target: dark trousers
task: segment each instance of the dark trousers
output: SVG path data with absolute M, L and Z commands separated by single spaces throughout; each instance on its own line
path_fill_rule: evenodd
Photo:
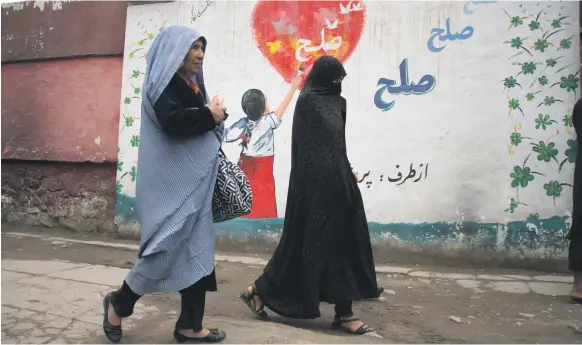
M 192 330 L 199 333 L 203 328 L 202 324 L 204 315 L 206 291 L 205 286 L 199 281 L 185 289 L 179 291 L 181 295 L 181 312 L 176 325 L 176 329 L 182 330 Z M 135 304 L 142 296 L 134 293 L 124 280 L 121 288 L 113 293 L 112 306 L 116 314 L 120 317 L 128 317 L 133 314 Z
M 353 316 L 352 306 L 352 302 L 351 300 L 349 301 L 345 301 L 337 302 L 334 307 L 335 311 L 335 318 L 339 318 L 343 317 L 348 318 Z
M 580 231 L 576 234 L 572 233 L 570 236 L 569 253 L 569 267 L 570 271 L 575 272 L 582 272 L 582 235 Z

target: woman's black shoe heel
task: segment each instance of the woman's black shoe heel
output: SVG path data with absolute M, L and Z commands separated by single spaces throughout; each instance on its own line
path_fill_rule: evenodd
M 335 318 L 332 324 L 332 329 L 340 329 L 347 333 L 355 335 L 362 335 L 368 333 L 374 332 L 374 329 L 369 327 L 367 324 L 364 324 L 354 331 L 345 324 L 355 321 L 359 321 L 360 319 L 352 317 L 343 317 L 341 318 Z
M 251 291 L 249 294 L 248 289 L 243 292 L 239 295 L 239 297 L 249 308 L 256 316 L 262 320 L 268 320 L 269 318 L 267 313 L 264 309 L 264 305 L 257 309 L 255 305 L 253 297 L 256 296 L 261 296 L 256 293 L 256 289 L 254 285 L 252 285 L 251 287 Z
M 115 343 L 119 343 L 122 337 L 122 329 L 121 325 L 115 326 L 117 325 L 111 325 L 108 320 L 109 307 L 111 303 L 112 296 L 110 292 L 104 297 L 103 302 L 104 313 L 103 324 L 103 329 L 106 336 L 110 341 Z
M 182 334 L 176 329 L 174 331 L 174 336 L 177 342 L 181 343 L 190 342 L 216 343 L 223 341 L 226 337 L 226 332 L 213 328 L 209 329 L 210 333 L 206 336 L 201 338 L 195 337 L 188 337 Z

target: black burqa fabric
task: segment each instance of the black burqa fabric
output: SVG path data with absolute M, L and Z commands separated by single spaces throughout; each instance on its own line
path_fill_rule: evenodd
M 333 303 L 379 297 L 369 232 L 361 194 L 347 158 L 345 132 L 346 101 L 341 95 L 341 80 L 346 74 L 342 64 L 330 55 L 317 59 L 308 75 L 295 107 L 292 131 L 292 148 L 291 169 L 283 233 L 274 254 L 255 284 L 258 293 L 267 307 L 282 316 L 301 319 L 312 319 L 320 316 L 319 301 Z
M 581 150 L 582 130 L 582 99 L 577 101 L 573 111 L 573 122 L 575 130 L 576 130 L 578 150 L 575 164 L 573 196 L 573 207 L 572 224 L 569 236 L 570 241 L 569 252 L 569 270 L 576 272 L 582 272 L 582 154 Z

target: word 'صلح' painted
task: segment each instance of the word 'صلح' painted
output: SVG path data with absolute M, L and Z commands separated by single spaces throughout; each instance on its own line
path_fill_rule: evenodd
M 476 11 L 472 9 L 471 10 L 469 5 L 477 5 L 493 3 L 498 2 L 495 0 L 491 0 L 487 1 L 467 1 L 465 4 L 463 9 L 464 13 L 464 14 L 469 15 L 473 14 Z
M 252 15 L 252 21 L 253 33 L 259 49 L 268 61 L 282 77 L 285 81 L 289 83 L 301 67 L 308 74 L 312 65 L 317 58 L 324 55 L 332 55 L 343 63 L 350 57 L 359 41 L 363 30 L 366 9 L 361 2 L 352 0 L 348 2 L 324 1 L 273 1 L 259 0 L 255 6 Z
M 438 36 L 439 41 L 441 42 L 459 40 L 465 40 L 469 38 L 473 35 L 474 31 L 473 26 L 467 26 L 459 33 L 455 34 L 451 33 L 450 22 L 450 18 L 447 18 L 445 22 L 445 29 L 439 28 L 433 28 L 431 31 L 431 36 L 427 42 L 427 46 L 430 51 L 436 53 L 441 51 L 447 46 L 438 47 L 434 45 L 436 44 L 435 40 Z
M 386 91 L 391 94 L 418 95 L 427 93 L 433 90 L 436 84 L 436 78 L 429 74 L 423 76 L 417 84 L 409 81 L 408 70 L 408 59 L 404 58 L 399 66 L 400 78 L 400 85 L 396 86 L 396 81 L 391 79 L 383 78 L 379 78 L 377 86 L 379 87 L 374 96 L 374 102 L 376 107 L 384 111 L 387 111 L 393 108 L 395 104 L 395 100 L 387 102 L 381 98 Z

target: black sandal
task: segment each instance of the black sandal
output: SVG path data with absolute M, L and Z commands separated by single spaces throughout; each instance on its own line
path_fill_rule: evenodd
M 256 296 L 260 296 L 256 293 L 256 289 L 253 283 L 251 287 L 251 292 L 249 293 L 247 289 L 238 296 L 251 310 L 257 317 L 263 320 L 268 320 L 268 314 L 264 309 L 265 305 L 264 305 L 257 309 L 255 305 L 253 297 Z
M 216 343 L 223 341 L 227 337 L 225 332 L 215 328 L 209 329 L 210 333 L 207 336 L 198 338 L 199 337 L 189 337 L 182 334 L 176 329 L 174 331 L 174 336 L 177 342 L 181 343 L 190 342 Z
M 116 343 L 120 343 L 122 336 L 122 325 L 113 325 L 109 323 L 108 319 L 109 307 L 111 304 L 112 294 L 108 293 L 103 300 L 104 315 L 103 322 L 103 329 L 106 336 L 111 342 Z
M 582 298 L 580 297 L 576 297 L 572 295 L 570 295 L 571 303 L 576 304 L 582 304 Z
M 347 333 L 355 335 L 362 335 L 368 333 L 374 332 L 374 329 L 369 327 L 367 324 L 364 324 L 357 329 L 353 330 L 345 325 L 354 321 L 360 321 L 360 318 L 350 317 L 342 317 L 340 318 L 335 318 L 332 324 L 332 329 L 340 329 Z

